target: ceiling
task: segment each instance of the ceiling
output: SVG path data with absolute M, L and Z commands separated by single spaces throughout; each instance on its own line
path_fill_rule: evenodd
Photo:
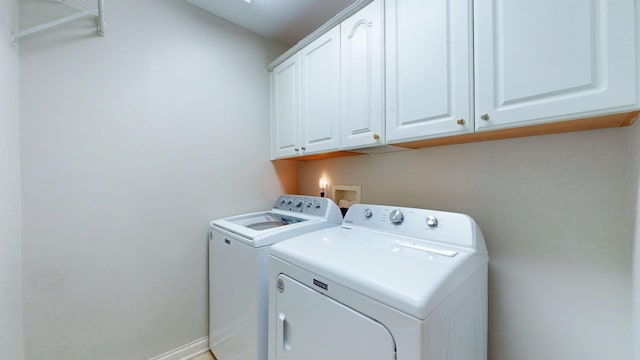
M 204 0 L 185 0 L 190 3 L 270 39 L 292 46 L 356 1 L 354 0 L 248 0 Z

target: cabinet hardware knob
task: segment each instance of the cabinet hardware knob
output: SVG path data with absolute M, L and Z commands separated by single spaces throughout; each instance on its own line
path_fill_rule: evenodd
M 481 116 L 481 119 L 487 121 L 490 119 L 489 115 L 487 113 L 483 113 Z
M 294 148 L 294 150 L 297 152 L 301 150 L 298 148 Z
M 375 140 L 379 140 L 380 138 L 381 137 L 377 134 L 373 134 L 373 139 Z
M 305 147 L 301 147 L 301 150 L 304 151 L 307 149 Z
M 462 119 L 458 119 L 457 122 L 458 125 L 463 125 L 465 124 L 465 120 L 461 118 Z

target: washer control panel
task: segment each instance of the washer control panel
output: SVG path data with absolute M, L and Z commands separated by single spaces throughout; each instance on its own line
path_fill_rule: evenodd
M 329 199 L 320 197 L 297 195 L 281 195 L 274 204 L 273 208 L 276 209 L 298 213 L 320 216 L 325 216 L 326 213 L 329 206 Z
M 392 224 L 395 225 L 400 225 L 402 224 L 404 220 L 404 216 L 402 212 L 398 209 L 393 209 L 389 215 L 389 219 Z
M 347 213 L 343 222 L 343 227 L 361 227 L 385 231 L 399 235 L 435 240 L 457 245 L 472 246 L 477 226 L 472 218 L 464 214 L 453 213 L 433 210 L 388 206 L 381 205 L 354 204 Z

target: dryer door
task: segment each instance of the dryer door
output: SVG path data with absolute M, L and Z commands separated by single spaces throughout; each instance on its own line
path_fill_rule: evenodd
M 379 360 L 393 360 L 395 356 L 395 342 L 390 332 L 382 324 L 351 309 L 281 273 L 278 277 L 280 291 L 277 292 L 276 303 L 277 319 L 276 354 L 277 360 L 352 360 L 356 359 Z

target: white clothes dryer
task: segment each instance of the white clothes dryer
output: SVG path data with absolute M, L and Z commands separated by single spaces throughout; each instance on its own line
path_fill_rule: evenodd
M 349 209 L 341 226 L 316 231 L 275 244 L 271 249 L 269 282 L 269 360 L 487 360 L 487 280 L 488 254 L 482 233 L 472 218 L 462 214 L 420 209 L 356 204 Z
M 291 195 L 281 195 L 271 210 L 235 216 L 212 221 L 210 225 L 209 238 L 209 316 L 210 348 L 218 360 L 266 360 L 267 355 L 268 254 L 271 245 L 288 238 L 327 227 L 340 225 L 342 220 L 341 212 L 334 202 L 326 198 Z

